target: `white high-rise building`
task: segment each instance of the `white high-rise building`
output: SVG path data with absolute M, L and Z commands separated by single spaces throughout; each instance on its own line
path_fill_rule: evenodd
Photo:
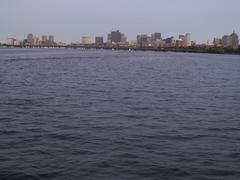
M 186 33 L 184 41 L 184 43 L 186 47 L 190 47 L 191 45 L 191 34 L 190 33 Z

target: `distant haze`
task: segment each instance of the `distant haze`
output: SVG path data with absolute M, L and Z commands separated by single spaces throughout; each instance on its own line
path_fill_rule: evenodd
M 199 42 L 205 42 L 209 39 L 210 41 L 214 37 L 221 37 L 225 34 L 230 34 L 234 28 L 239 35 L 240 31 L 240 23 L 239 19 L 240 15 L 240 0 L 0 0 L 0 41 L 9 37 L 14 37 L 22 39 L 30 32 L 37 36 L 44 34 L 54 34 L 57 40 L 67 41 L 80 41 L 82 36 L 95 36 L 100 35 L 106 38 L 106 34 L 113 30 L 119 30 L 124 33 L 130 40 L 135 39 L 137 34 L 157 32 L 161 32 L 163 37 L 173 36 L 177 37 L 180 34 L 184 34 L 188 32 L 192 34 L 193 39 Z

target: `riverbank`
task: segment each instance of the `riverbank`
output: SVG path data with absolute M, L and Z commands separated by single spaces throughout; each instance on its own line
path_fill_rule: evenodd
M 118 50 L 137 51 L 150 51 L 169 52 L 174 52 L 193 53 L 198 53 L 217 54 L 231 54 L 240 55 L 240 48 L 236 49 L 228 48 L 208 47 L 201 48 L 199 47 L 179 48 L 171 48 L 173 47 L 167 48 L 151 48 L 153 47 L 141 48 L 128 46 L 124 47 L 114 46 L 110 47 L 106 46 L 84 45 L 77 45 L 55 46 L 14 46 L 4 45 L 0 45 L 0 48 L 70 48 L 93 49 L 97 49 L 114 50 Z

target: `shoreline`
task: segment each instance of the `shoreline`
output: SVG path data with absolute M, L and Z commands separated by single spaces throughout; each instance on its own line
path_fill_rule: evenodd
M 120 47 L 116 46 L 108 47 L 104 46 L 86 45 L 76 45 L 56 46 L 16 46 L 4 45 L 0 45 L 0 49 L 11 48 L 20 48 L 27 49 L 32 48 L 49 49 L 53 48 L 58 49 L 94 49 L 99 50 L 97 49 L 110 50 L 116 50 L 135 51 L 146 51 L 163 52 L 167 52 L 186 53 L 193 53 L 212 54 L 223 54 L 236 55 L 240 55 L 240 49 L 236 49 L 220 48 L 216 47 L 202 48 L 195 47 L 185 48 L 151 48 L 153 47 L 146 48 L 130 47 L 132 46 L 126 47 Z

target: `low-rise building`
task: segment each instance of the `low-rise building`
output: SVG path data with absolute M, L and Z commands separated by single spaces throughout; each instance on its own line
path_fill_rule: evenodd
M 104 37 L 98 36 L 95 38 L 95 44 L 99 46 L 102 46 L 104 43 Z
M 83 36 L 82 39 L 82 44 L 87 45 L 92 44 L 92 42 L 91 37 L 87 36 Z
M 214 46 L 217 47 L 221 47 L 222 45 L 222 39 L 218 38 L 214 38 L 213 43 Z
M 176 41 L 176 47 L 180 48 L 184 48 L 185 47 L 185 43 L 184 40 L 180 39 L 179 39 L 177 40 Z
M 14 42 L 17 41 L 15 38 L 8 38 L 6 41 L 6 45 L 13 46 L 14 46 Z
M 175 40 L 173 36 L 168 38 L 167 38 L 163 41 L 165 41 L 165 46 L 168 47 L 174 47 L 175 45 Z

